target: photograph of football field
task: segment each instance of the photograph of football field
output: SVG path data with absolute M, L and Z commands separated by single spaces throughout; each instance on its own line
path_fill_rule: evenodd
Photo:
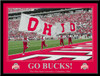
M 44 9 L 46 8 L 40 9 L 28 9 L 30 8 L 24 9 L 19 9 L 9 8 L 9 11 L 8 16 L 9 14 L 8 27 L 9 31 L 8 32 L 8 52 L 9 60 L 15 60 L 32 61 L 47 61 L 51 60 L 58 61 L 68 61 L 85 60 L 90 61 L 92 58 L 92 25 L 92 10 L 93 9 L 89 8 L 83 9 L 85 8 L 79 9 L 71 9 L 71 8 L 67 10 L 63 8 L 62 10 L 64 10 L 61 12 L 60 13 L 61 9 Z M 38 35 L 35 33 L 26 33 L 28 37 L 30 44 L 28 42 L 28 47 L 25 51 L 25 55 L 23 55 L 23 40 L 22 42 L 23 36 L 23 32 L 19 32 L 18 30 L 20 21 L 20 17 L 21 13 L 22 12 L 26 14 L 30 12 L 31 11 L 37 11 L 41 13 L 40 11 L 46 11 L 47 13 L 47 15 L 39 16 L 42 20 L 46 21 L 46 19 L 44 18 L 51 17 L 51 19 L 55 16 L 59 16 L 62 20 L 63 22 L 63 20 L 67 21 L 71 21 L 71 19 L 73 19 L 72 21 L 77 22 L 77 31 L 73 33 L 74 32 L 71 32 L 72 38 L 72 44 L 68 45 L 68 36 L 67 38 L 68 33 L 64 34 L 65 38 L 64 39 L 64 46 L 62 46 L 60 45 L 60 41 L 58 37 L 59 36 L 52 38 L 54 37 L 45 39 L 45 43 L 49 46 L 47 47 L 43 47 L 43 50 L 41 50 L 41 42 L 40 35 Z M 50 11 L 54 13 L 52 14 L 48 14 L 48 10 L 52 10 Z M 15 12 L 15 10 L 19 11 L 19 12 Z M 67 13 L 71 13 L 68 15 L 67 17 Z M 20 15 L 16 15 L 19 13 L 20 12 Z M 56 14 L 53 12 L 56 11 Z M 65 11 L 67 11 L 66 15 L 65 12 Z M 13 15 L 14 13 L 15 15 L 15 16 Z M 53 23 L 52 20 L 51 22 Z M 76 13 L 76 17 L 75 15 Z M 43 20 L 42 18 L 43 16 Z M 69 12 L 70 11 L 72 12 Z M 43 15 L 43 12 L 42 13 Z M 82 16 L 83 15 L 85 16 Z

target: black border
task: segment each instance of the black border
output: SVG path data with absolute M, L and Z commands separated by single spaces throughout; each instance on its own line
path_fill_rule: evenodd
M 100 1 L 98 0 L 27 0 L 30 1 L 48 1 L 46 2 L 53 1 L 62 1 L 60 2 L 65 1 L 63 2 L 68 1 Z M 26 0 L 0 0 L 3 1 L 28 1 Z
M 15 75 L 15 74 L 21 74 L 22 75 L 22 74 L 25 75 L 25 74 L 28 75 L 29 74 L 29 75 L 34 75 L 34 74 L 59 74 L 60 75 L 60 74 L 67 74 L 67 75 L 71 75 L 71 74 L 78 74 L 79 75 L 79 74 L 88 74 L 88 75 L 91 74 L 91 75 L 98 75 L 99 73 L 98 67 L 100 67 L 98 66 L 98 63 L 99 62 L 98 59 L 99 57 L 98 57 L 99 55 L 97 54 L 97 66 L 98 66 L 97 68 L 97 73 L 8 73 L 8 74 L 7 73 L 3 73 L 3 3 L 97 3 L 98 4 L 97 11 L 98 11 L 97 17 L 98 17 L 98 19 L 97 20 L 99 19 L 99 16 L 100 16 L 99 14 L 100 13 L 99 10 L 100 10 L 100 4 L 99 4 L 99 1 L 96 1 L 97 0 L 89 1 L 90 2 L 84 1 L 82 0 L 82 1 L 74 1 L 72 2 L 71 0 L 70 1 L 65 1 L 65 0 L 63 1 L 63 0 L 61 0 L 60 1 L 59 0 L 57 1 L 57 0 L 53 0 L 53 1 L 47 1 L 45 0 L 46 1 L 38 0 L 36 1 L 35 0 L 30 2 L 30 0 L 27 1 L 25 0 L 24 1 L 20 1 L 18 0 L 18 1 L 13 1 L 12 0 L 10 1 L 10 0 L 4 0 L 4 1 L 1 1 L 1 36 L 2 38 L 0 39 L 2 42 L 1 46 L 2 48 L 1 48 L 1 75 Z M 100 21 L 97 21 L 97 23 L 98 25 L 100 24 L 98 22 L 100 22 Z M 97 45 L 98 45 L 98 37 L 97 37 Z M 97 32 L 98 32 L 98 26 L 97 26 Z M 99 53 L 98 49 L 97 49 L 97 53 Z M 98 46 L 97 47 L 98 48 Z M 97 35 L 98 36 L 98 35 Z
M 0 76 L 1 74 L 1 42 L 0 44 Z M 1 41 L 1 12 L 0 14 L 0 43 Z M 0 11 L 1 9 L 1 1 L 0 3 Z

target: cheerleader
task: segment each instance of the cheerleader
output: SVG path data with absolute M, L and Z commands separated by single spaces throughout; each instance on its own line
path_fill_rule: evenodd
M 24 39 L 22 40 L 23 42 L 23 55 L 25 55 L 25 51 L 28 47 L 28 42 L 29 42 L 29 47 L 30 45 L 29 39 L 28 41 L 27 37 L 28 36 L 24 36 Z
M 41 41 L 41 52 L 43 50 L 43 46 L 48 47 L 45 43 L 45 37 L 42 36 Z
M 61 34 L 60 39 L 60 45 L 63 45 L 64 47 L 63 36 Z
M 72 38 L 70 34 L 68 36 L 68 44 L 69 46 L 71 42 L 72 45 Z

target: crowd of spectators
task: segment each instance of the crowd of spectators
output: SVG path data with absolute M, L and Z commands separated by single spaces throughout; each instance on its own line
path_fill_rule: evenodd
M 73 33 L 70 33 L 74 36 L 72 37 L 76 39 L 79 37 L 85 35 L 83 36 L 89 37 L 87 36 L 92 36 L 92 10 L 88 10 L 90 11 L 80 11 L 65 13 L 57 13 L 45 15 L 41 15 L 39 16 L 41 20 L 47 22 L 51 24 L 55 24 L 57 22 L 63 23 L 68 22 L 75 22 L 77 25 L 77 31 Z M 9 26 L 8 31 L 9 29 L 8 34 L 8 38 L 11 39 L 16 39 L 14 40 L 19 39 L 21 39 L 24 33 L 23 32 L 19 32 L 18 29 L 20 21 L 20 19 L 12 19 L 14 20 L 9 20 L 8 23 L 8 28 Z M 29 38 L 33 38 L 38 34 L 34 33 L 30 32 L 32 33 L 25 33 L 27 34 Z
M 12 13 L 16 12 L 20 12 L 27 11 L 31 11 L 35 9 L 32 8 L 8 8 L 8 12 L 10 13 L 14 12 Z
M 61 14 L 59 13 L 55 14 L 57 15 L 53 14 L 42 16 L 40 16 L 41 20 L 42 20 L 51 24 L 55 24 L 57 22 L 63 23 L 68 22 L 76 22 L 77 26 L 78 29 L 76 33 L 83 33 L 92 32 L 92 11 L 78 11 L 74 13 L 72 14 L 73 13 L 69 13 Z

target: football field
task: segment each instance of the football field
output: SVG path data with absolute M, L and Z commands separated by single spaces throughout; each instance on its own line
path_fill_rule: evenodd
M 83 61 L 83 60 L 87 61 L 91 61 L 92 59 L 93 52 L 92 49 L 93 49 L 92 46 L 92 41 L 86 41 L 84 42 L 71 44 L 70 46 L 66 45 L 63 47 L 61 46 L 49 48 L 43 49 L 42 51 L 40 50 L 26 52 L 24 56 L 22 53 L 21 53 L 10 55 L 9 54 L 9 58 L 10 60 L 14 60 L 29 61 L 62 61 L 60 62 L 65 61 Z
M 9 41 L 8 44 L 8 55 L 11 55 L 21 53 L 23 52 L 23 42 L 21 41 Z M 28 49 L 25 51 L 27 52 L 31 51 L 40 50 L 41 46 L 41 41 L 39 40 L 30 40 L 30 45 Z M 59 40 L 46 40 L 46 45 L 47 43 L 48 47 L 44 47 L 44 49 L 49 48 L 56 47 L 60 46 L 60 44 Z M 88 41 L 92 41 L 92 39 L 74 39 L 72 40 L 73 44 L 75 43 L 79 43 Z M 66 45 L 68 45 L 68 41 L 66 38 L 64 41 L 65 46 Z

